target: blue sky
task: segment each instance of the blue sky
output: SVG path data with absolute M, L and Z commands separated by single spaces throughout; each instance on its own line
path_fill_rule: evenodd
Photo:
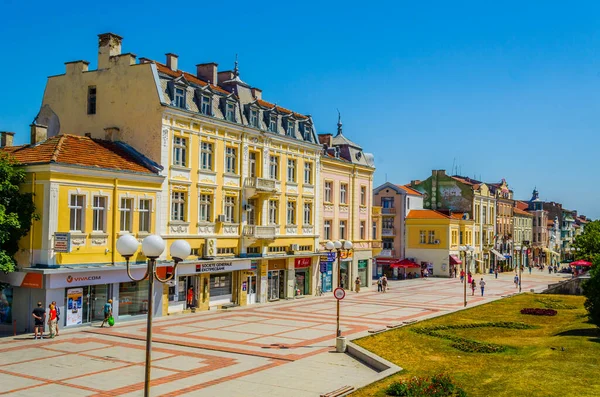
M 345 134 L 375 154 L 377 170 L 374 184 L 386 182 L 406 183 L 413 179 L 425 179 L 433 169 L 451 170 L 453 163 L 460 165 L 463 174 L 493 182 L 505 177 L 519 198 L 528 198 L 536 185 L 543 199 L 562 202 L 565 207 L 600 219 L 596 198 L 600 196 L 600 178 L 594 156 L 599 147 L 598 127 L 600 80 L 600 3 L 581 1 L 575 4 L 555 1 L 453 2 L 313 2 L 158 2 L 154 1 L 107 3 L 63 2 L 29 2 L 26 8 L 17 0 L 1 0 L 0 5 L 3 61 L 0 67 L 4 82 L 0 97 L 0 130 L 16 131 L 18 144 L 28 142 L 28 127 L 39 108 L 47 76 L 64 73 L 64 62 L 86 58 L 96 68 L 97 34 L 111 31 L 124 37 L 123 51 L 162 61 L 166 52 L 178 53 L 180 68 L 194 73 L 196 63 L 217 62 L 220 70 L 230 69 L 238 52 L 242 80 L 262 89 L 264 99 L 313 116 L 319 133 L 335 131 L 338 107 L 342 113 Z

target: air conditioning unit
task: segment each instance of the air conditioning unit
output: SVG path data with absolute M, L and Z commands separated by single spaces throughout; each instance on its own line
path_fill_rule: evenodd
M 217 254 L 217 240 L 214 238 L 207 238 L 209 239 L 205 239 L 204 248 L 204 257 L 215 257 Z
M 225 222 L 226 218 L 225 215 L 218 215 L 217 218 L 217 222 L 221 222 L 221 223 Z
M 299 249 L 299 244 L 291 244 L 290 247 L 291 251 L 298 251 Z
M 440 240 L 436 240 L 435 239 L 434 244 L 440 244 Z

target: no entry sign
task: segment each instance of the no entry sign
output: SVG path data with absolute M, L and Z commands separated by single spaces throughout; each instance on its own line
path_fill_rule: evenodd
M 343 288 L 339 288 L 339 287 L 334 290 L 334 297 L 339 300 L 342 300 L 345 296 L 345 291 Z

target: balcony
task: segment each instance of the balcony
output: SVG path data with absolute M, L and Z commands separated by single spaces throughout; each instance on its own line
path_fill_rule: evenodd
M 396 213 L 395 208 L 382 208 L 381 210 L 383 215 L 395 215 Z
M 261 239 L 272 240 L 276 238 L 277 232 L 277 226 L 266 226 L 250 225 L 246 225 L 243 229 L 243 233 L 244 237 L 255 239 Z
M 395 257 L 396 255 L 395 250 L 391 249 L 382 249 L 379 255 L 379 257 Z
M 395 236 L 395 229 L 393 228 L 383 228 L 382 231 L 382 236 Z
M 248 190 L 249 197 L 252 197 L 258 194 L 272 194 L 280 192 L 280 186 L 276 180 L 272 179 L 253 177 L 247 177 L 244 183 L 244 188 Z

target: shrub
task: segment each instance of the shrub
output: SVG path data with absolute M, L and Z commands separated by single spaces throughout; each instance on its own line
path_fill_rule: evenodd
M 423 397 L 427 396 L 438 397 L 462 397 L 467 395 L 465 391 L 454 383 L 450 376 L 443 374 L 433 375 L 432 379 L 425 377 L 414 377 L 408 380 L 394 381 L 385 391 L 386 395 L 391 396 Z
M 545 307 L 543 308 L 552 309 L 563 309 L 568 310 L 577 309 L 577 307 L 572 305 L 565 304 L 565 303 L 558 299 L 550 298 L 540 298 L 542 299 L 537 299 L 534 301 L 540 303 Z
M 531 308 L 525 308 L 520 310 L 521 314 L 547 316 L 555 316 L 557 313 L 557 311 L 553 309 L 532 308 Z

